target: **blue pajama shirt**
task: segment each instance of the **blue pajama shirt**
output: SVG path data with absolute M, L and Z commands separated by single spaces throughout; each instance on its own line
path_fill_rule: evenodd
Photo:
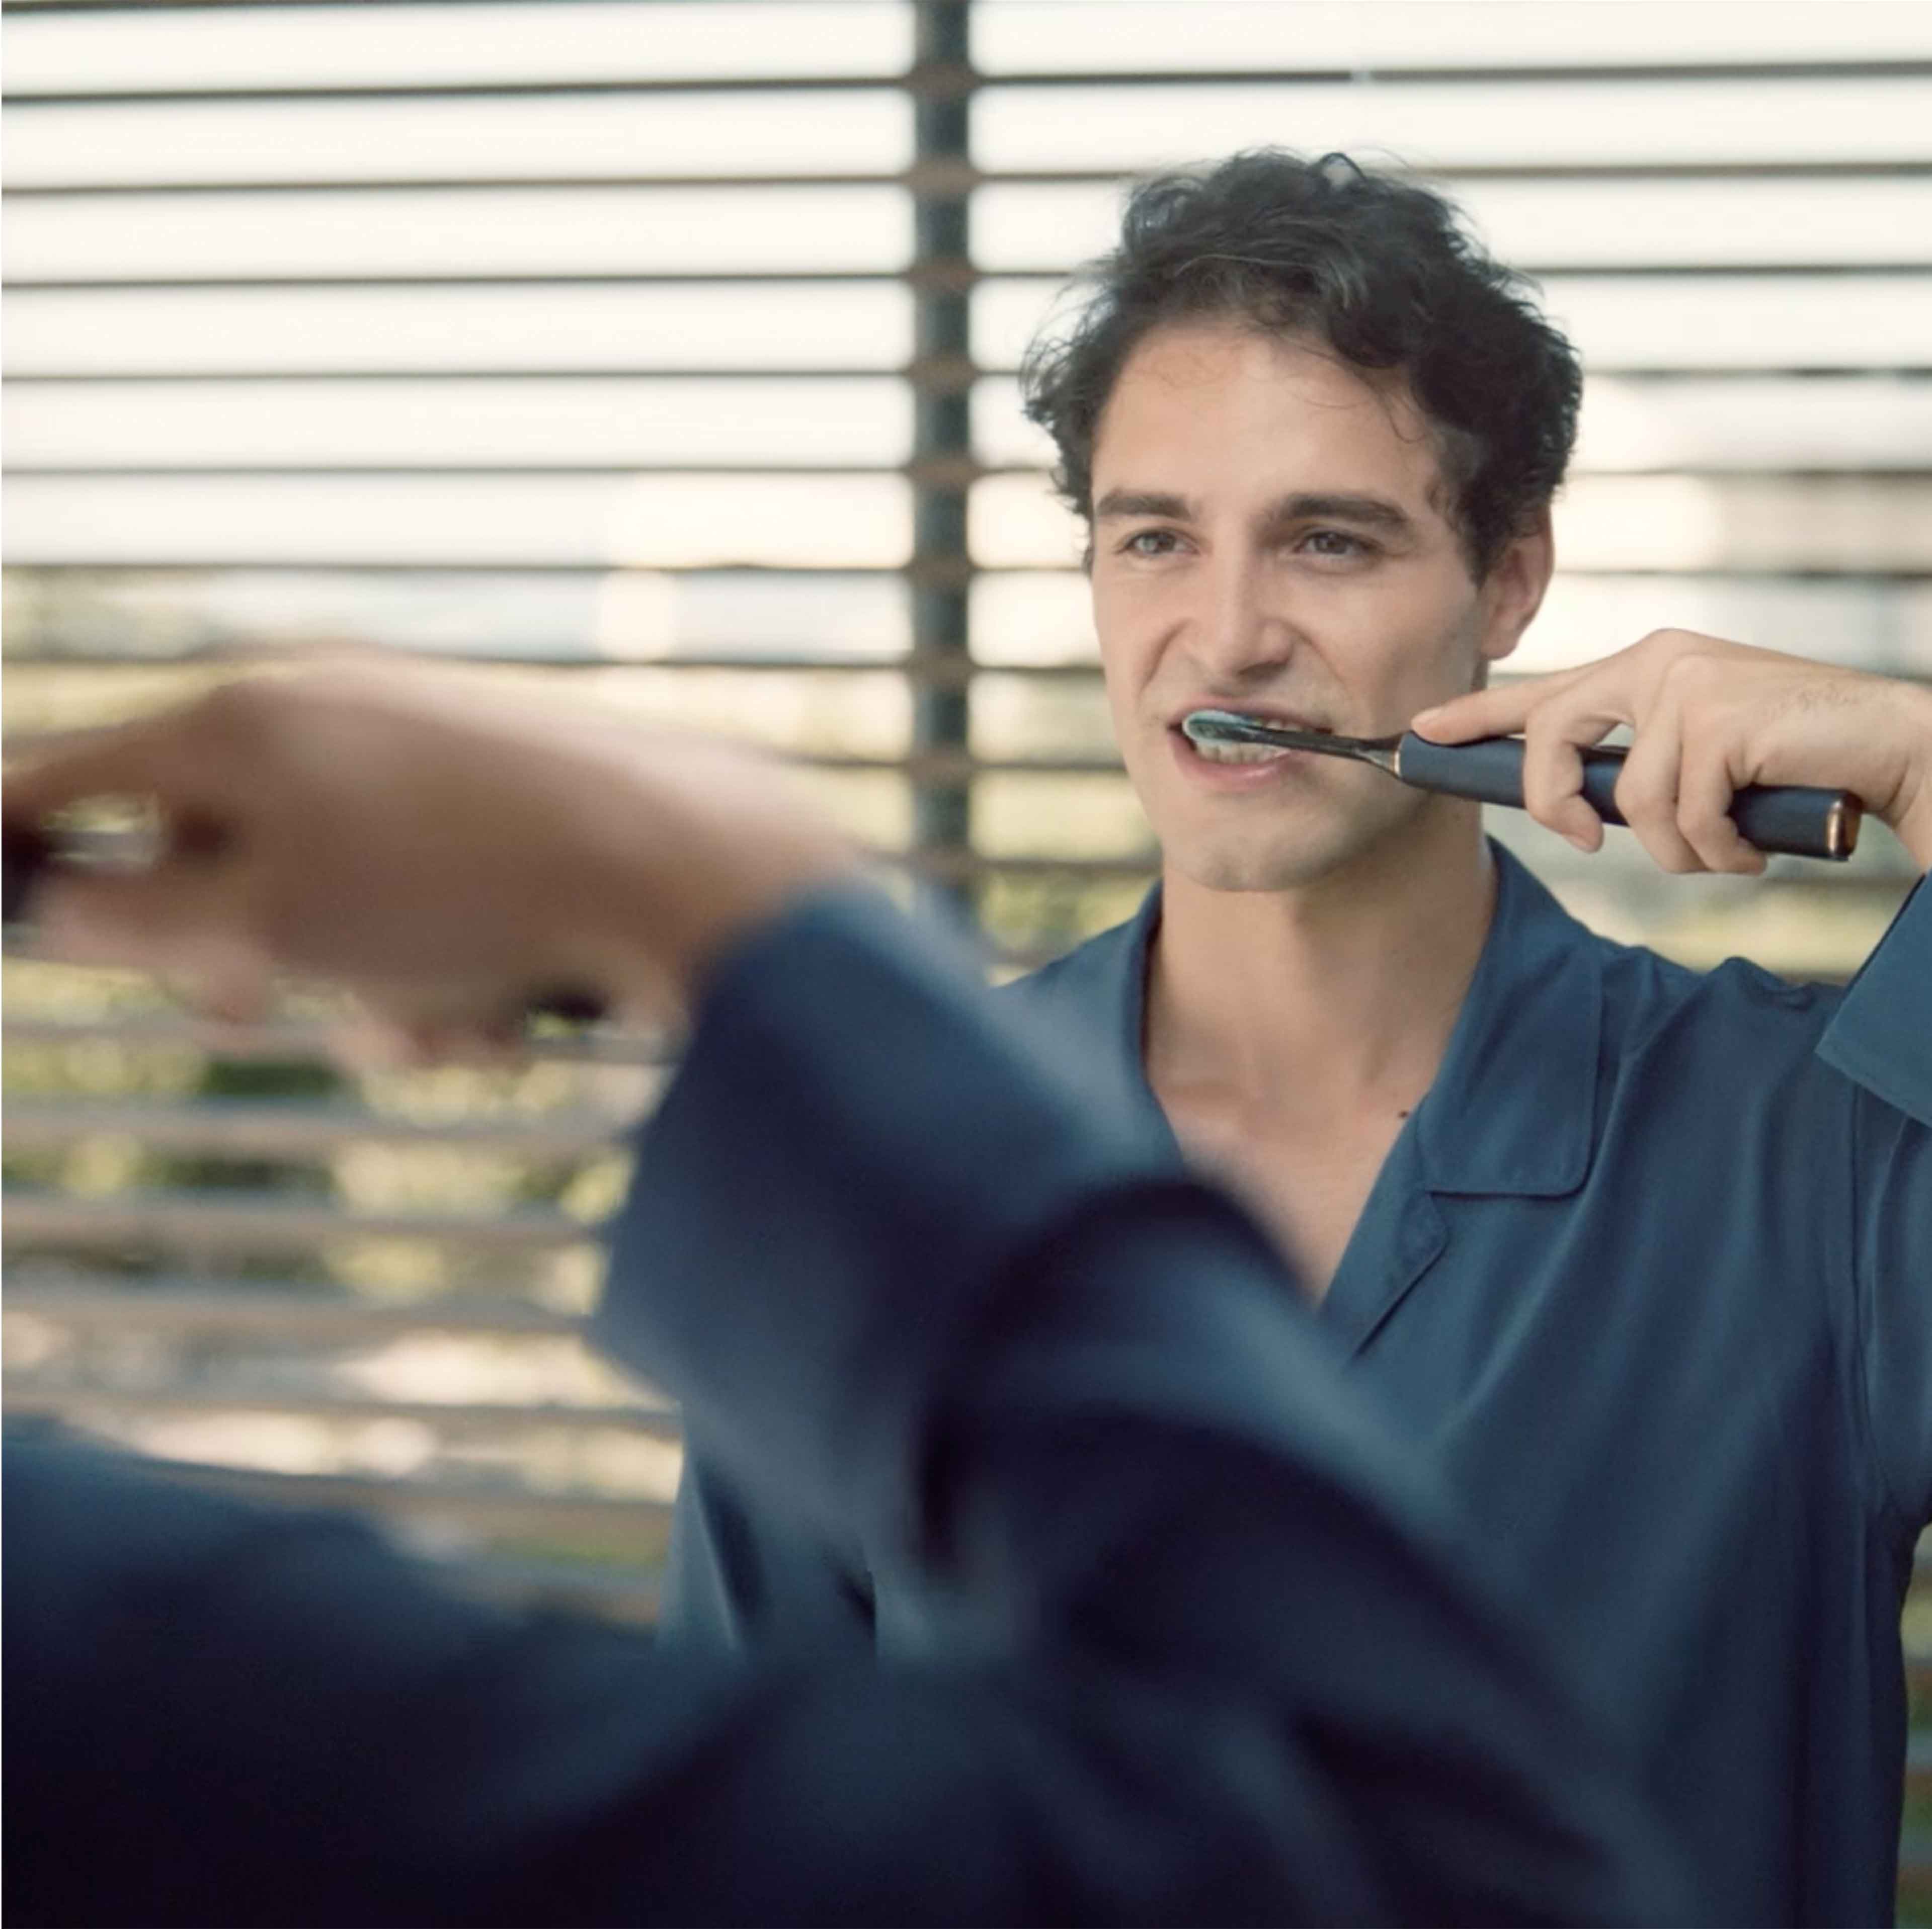
M 1739 960 L 1704 975 L 1592 934 L 1500 848 L 1495 921 L 1438 1077 L 1389 1153 L 1316 1319 L 1360 1388 L 1444 1476 L 1480 1553 L 1545 1623 L 1559 1658 L 1629 1747 L 1721 1922 L 1843 1924 L 1892 1919 L 1906 1718 L 1898 1619 L 1917 1538 L 1932 1516 L 1932 885 L 1917 889 L 1849 990 L 1789 984 Z M 746 1499 L 695 1438 L 674 1538 L 667 1635 L 717 1643 L 916 1648 L 932 1638 L 921 1603 L 844 1548 Z M 1096 1080 L 1111 1080 L 1121 1107 L 1160 1118 L 1142 1063 L 1147 958 L 1160 915 L 1156 891 L 1133 918 L 1009 990 L 1060 1034 L 1090 1038 Z

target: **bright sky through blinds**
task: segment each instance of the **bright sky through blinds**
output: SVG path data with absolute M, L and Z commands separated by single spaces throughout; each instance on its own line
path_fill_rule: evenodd
M 546 374 L 558 370 L 893 370 L 911 352 L 910 304 L 901 286 L 880 283 L 788 288 L 778 325 L 769 288 L 712 285 L 415 286 L 400 292 L 375 287 L 154 291 L 14 292 L 8 299 L 5 350 L 14 375 L 218 374 L 381 370 L 436 374 L 450 369 Z
M 910 102 L 884 89 L 838 88 L 775 101 L 769 94 L 664 95 L 641 106 L 634 95 L 128 104 L 44 105 L 9 117 L 0 132 L 7 180 L 15 189 L 51 184 L 130 184 L 184 180 L 210 182 L 582 178 L 627 175 L 670 176 L 890 171 L 906 165 L 913 150 Z
M 658 81 L 847 75 L 894 76 L 910 64 L 913 31 L 908 9 L 874 0 L 739 0 L 733 5 L 618 6 L 544 0 L 542 4 L 226 7 L 145 13 L 138 6 L 104 15 L 50 13 L 36 18 L 32 5 L 9 10 L 8 86 L 16 93 L 415 85 L 535 85 L 647 79 Z
M 1932 56 L 1932 22 L 1917 0 L 1859 0 L 1857 4 L 1823 8 L 1808 0 L 1292 0 L 1292 4 L 1239 0 L 982 0 L 975 10 L 975 62 L 989 75 L 1016 71 L 1168 71 L 1325 67 L 1362 73 L 1386 67 L 1498 68 L 1735 61 L 1835 62 Z
M 875 0 L 831 5 L 794 0 L 740 4 L 730 13 L 698 5 L 626 9 L 554 0 L 540 8 L 486 5 L 270 7 L 191 15 L 43 16 L 23 6 L 9 33 L 10 86 L 17 91 L 415 84 L 543 84 L 638 77 L 695 79 L 763 73 L 893 74 L 909 64 L 911 24 L 904 9 Z M 1734 0 L 1618 0 L 1618 4 L 1523 4 L 1515 0 L 1444 6 L 1438 0 L 1331 0 L 1289 5 L 1219 0 L 981 0 L 974 25 L 975 60 L 985 72 L 1319 67 L 1353 72 L 1383 67 L 1522 67 L 1735 61 L 1841 61 L 1932 57 L 1932 25 L 1916 0 L 1870 0 L 1831 8 L 1792 0 L 1742 6 Z
M 1336 148 L 1430 169 L 1510 166 L 1530 169 L 1614 164 L 1733 164 L 1904 161 L 1922 151 L 1932 81 L 1914 76 L 1850 81 L 1826 76 L 1649 80 L 1449 81 L 1391 79 L 1210 85 L 1128 83 L 1106 88 L 991 86 L 975 106 L 975 149 L 982 165 L 991 169 L 1142 170 L 1274 142 L 1317 152 Z
M 903 268 L 910 256 L 910 214 L 904 196 L 887 187 L 752 188 L 416 190 L 375 199 L 333 193 L 304 196 L 298 211 L 274 195 L 116 196 L 23 203 L 8 223 L 6 261 L 10 279 L 50 280 L 477 276 L 520 278 L 574 274 L 885 272 Z

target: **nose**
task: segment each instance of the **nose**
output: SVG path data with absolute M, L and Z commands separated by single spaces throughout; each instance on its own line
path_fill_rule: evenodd
M 1294 628 L 1281 608 L 1259 557 L 1224 553 L 1201 574 L 1201 598 L 1190 626 L 1190 648 L 1210 686 L 1234 690 L 1249 687 L 1280 670 L 1292 656 L 1295 645 Z

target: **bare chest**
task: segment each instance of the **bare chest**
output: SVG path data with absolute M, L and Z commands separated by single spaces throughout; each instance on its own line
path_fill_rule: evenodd
M 1322 1298 L 1336 1274 L 1373 1186 L 1408 1114 L 1393 1107 L 1357 1117 L 1307 1124 L 1269 1118 L 1202 1095 L 1161 1093 L 1159 1096 L 1189 1160 L 1226 1185 L 1274 1237 L 1312 1298 Z

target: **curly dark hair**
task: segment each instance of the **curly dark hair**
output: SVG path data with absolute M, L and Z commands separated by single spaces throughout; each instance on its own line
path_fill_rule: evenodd
M 1076 513 L 1091 522 L 1092 457 L 1099 420 L 1126 359 L 1150 330 L 1172 322 L 1230 316 L 1270 333 L 1315 335 L 1358 369 L 1399 373 L 1435 428 L 1450 502 L 1445 507 L 1478 581 L 1560 486 L 1574 442 L 1582 378 L 1575 351 L 1535 306 L 1532 283 L 1492 260 L 1464 229 L 1454 205 L 1426 188 L 1363 169 L 1340 153 L 1310 160 L 1282 149 L 1244 151 L 1211 168 L 1167 173 L 1141 183 L 1128 201 L 1119 247 L 1082 274 L 1087 298 L 1070 331 L 1036 340 L 1020 372 L 1025 413 L 1051 433 L 1059 455 L 1054 484 Z

